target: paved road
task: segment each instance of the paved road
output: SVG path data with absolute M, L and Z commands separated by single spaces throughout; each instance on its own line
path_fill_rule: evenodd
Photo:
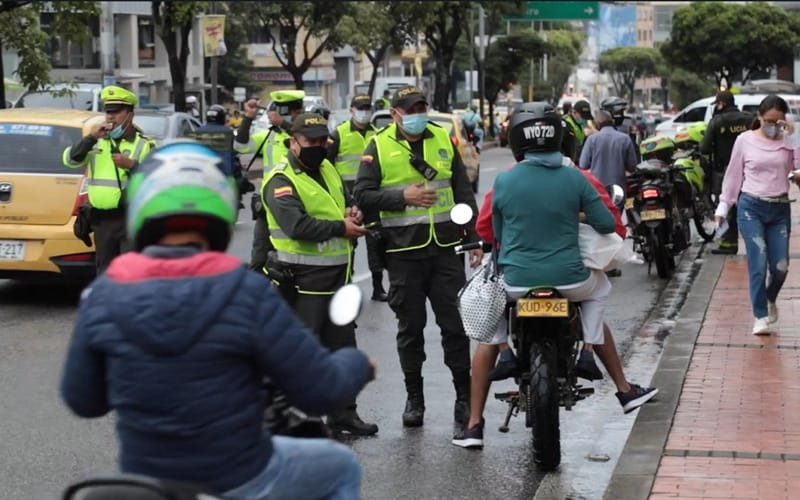
M 612 384 L 607 379 L 596 384 L 598 394 L 580 404 L 572 413 L 562 412 L 563 464 L 561 471 L 544 477 L 536 471 L 530 458 L 530 432 L 525 429 L 523 416 L 512 420 L 510 433 L 502 434 L 496 430 L 504 415 L 504 406 L 491 399 L 486 411 L 486 447 L 482 452 L 459 449 L 451 445 L 453 388 L 443 363 L 437 328 L 429 311 L 426 347 L 428 358 L 424 370 L 427 419 L 424 428 L 405 430 L 400 422 L 405 396 L 394 344 L 395 320 L 386 303 L 367 303 L 359 322 L 358 342 L 378 362 L 378 379 L 367 387 L 359 400 L 362 417 L 378 423 L 381 429 L 377 437 L 350 441 L 364 463 L 363 497 L 371 499 L 396 498 L 532 498 L 543 478 L 550 489 L 567 483 L 575 498 L 599 498 L 626 437 L 634 416 L 623 416 L 616 401 Z M 80 420 L 70 415 L 58 397 L 58 384 L 66 346 L 75 316 L 79 290 L 49 286 L 29 286 L 0 281 L 0 473 L 0 498 L 35 499 L 56 497 L 65 484 L 87 474 L 114 470 L 117 450 L 112 416 L 91 421 Z M 626 351 L 643 336 L 642 324 L 666 283 L 646 274 L 644 266 L 628 266 L 615 283 L 608 316 L 621 350 Z M 496 149 L 483 152 L 480 201 L 499 170 L 512 162 L 507 149 Z M 253 224 L 247 211 L 242 212 L 231 249 L 236 256 L 248 258 Z M 638 354 L 630 349 L 637 361 L 629 368 L 640 379 L 648 380 L 658 349 L 645 350 Z M 363 245 L 359 247 L 355 276 L 361 278 L 365 292 L 370 292 Z M 611 461 L 598 464 L 585 458 L 590 454 L 611 454 Z M 512 386 L 508 382 L 492 388 L 498 392 Z

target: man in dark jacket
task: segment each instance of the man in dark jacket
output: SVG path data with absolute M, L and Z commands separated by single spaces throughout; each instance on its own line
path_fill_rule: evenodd
M 267 375 L 295 406 L 307 412 L 322 413 L 344 407 L 374 375 L 374 366 L 363 353 L 348 347 L 332 353 L 322 347 L 262 276 L 247 271 L 239 260 L 225 254 L 235 223 L 236 195 L 231 179 L 221 173 L 221 158 L 207 147 L 194 143 L 176 143 L 163 147 L 142 164 L 130 182 L 127 226 L 136 250 L 114 260 L 106 273 L 85 290 L 66 361 L 61 388 L 62 398 L 74 413 L 85 418 L 100 417 L 116 409 L 121 471 L 201 484 L 229 498 L 358 498 L 360 475 L 358 460 L 348 448 L 333 441 L 272 436 L 263 426 L 264 409 L 271 398 L 261 381 Z
M 733 94 L 728 91 L 720 91 L 714 100 L 715 112 L 708 125 L 707 131 L 700 145 L 700 152 L 707 155 L 711 155 L 711 185 L 713 194 L 719 194 L 723 177 L 728 164 L 735 141 L 739 134 L 749 129 L 754 118 L 751 113 L 740 111 L 736 106 Z M 712 254 L 735 255 L 738 251 L 738 228 L 736 210 L 730 209 L 727 217 L 728 229 L 722 236 L 717 249 L 711 249 Z

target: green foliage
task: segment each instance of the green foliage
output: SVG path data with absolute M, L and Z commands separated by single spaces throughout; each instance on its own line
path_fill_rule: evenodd
M 487 52 L 485 83 L 486 89 L 486 96 L 490 102 L 494 102 L 499 92 L 509 90 L 509 83 L 517 80 L 521 72 L 526 72 L 531 58 L 537 59 L 543 56 L 547 48 L 547 43 L 539 37 L 535 32 L 529 31 L 500 38 L 491 44 Z
M 537 78 L 534 82 L 534 97 L 536 101 L 553 97 L 557 100 L 563 92 L 568 80 L 579 60 L 584 40 L 584 35 L 569 29 L 546 31 L 547 39 L 547 44 L 546 48 L 548 56 L 547 64 L 548 74 L 548 80 L 544 81 Z
M 91 17 L 100 13 L 96 2 L 65 1 L 61 2 L 0 2 L 0 50 L 7 49 L 18 51 L 19 63 L 15 73 L 23 85 L 34 90 L 42 88 L 51 83 L 50 76 L 51 66 L 49 58 L 41 49 L 47 42 L 50 36 L 40 29 L 39 18 L 43 11 L 53 12 L 52 33 L 57 33 L 72 41 L 82 41 L 92 35 L 86 28 Z M 5 89 L 3 85 L 0 89 L 0 107 L 5 107 Z M 0 77 L 4 77 L 2 66 L 0 64 Z
M 433 1 L 431 2 L 416 2 L 418 6 L 417 11 L 421 13 L 419 17 L 426 20 L 423 30 L 426 42 L 432 54 L 436 84 L 434 92 L 433 107 L 439 110 L 448 110 L 451 86 L 451 70 L 457 44 L 469 15 L 470 1 Z M 424 17 L 426 11 L 428 16 Z
M 292 74 L 297 89 L 304 89 L 303 75 L 309 68 L 314 60 L 327 50 L 334 51 L 345 44 L 339 27 L 344 17 L 353 11 L 353 2 L 313 1 L 305 2 L 237 2 L 237 6 L 249 21 L 245 28 L 264 30 L 273 45 L 273 52 L 281 65 Z M 313 51 L 308 44 L 312 36 L 321 41 Z M 297 52 L 298 46 L 302 49 L 299 58 Z
M 744 82 L 748 80 L 753 72 L 767 70 L 792 60 L 793 52 L 799 41 L 800 23 L 797 16 L 788 14 L 784 9 L 764 2 L 755 2 L 742 5 L 728 2 L 696 2 L 678 10 L 674 13 L 671 39 L 660 48 L 664 56 L 670 64 L 700 75 L 714 76 L 718 85 L 724 80 L 730 87 L 732 78 L 737 78 L 744 72 Z
M 695 74 L 679 68 L 672 71 L 669 82 L 670 99 L 678 110 L 697 100 L 715 93 L 715 83 L 709 77 L 703 78 Z
M 601 72 L 608 72 L 619 96 L 627 96 L 629 101 L 633 98 L 636 79 L 658 75 L 662 62 L 662 56 L 658 49 L 641 47 L 619 47 L 607 50 L 600 55 L 599 62 L 599 68 Z

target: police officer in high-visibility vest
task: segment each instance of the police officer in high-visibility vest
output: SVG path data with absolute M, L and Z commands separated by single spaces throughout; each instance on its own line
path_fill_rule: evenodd
M 380 110 L 386 109 L 390 109 L 391 105 L 390 95 L 390 91 L 386 88 L 383 92 L 383 96 L 377 99 L 375 105 L 375 109 Z
M 302 113 L 305 94 L 304 90 L 278 90 L 270 93 L 271 101 L 266 111 L 271 126 L 266 130 L 257 132 L 251 137 L 250 128 L 253 120 L 256 116 L 259 105 L 258 101 L 254 99 L 248 100 L 244 105 L 244 117 L 237 131 L 234 147 L 239 154 L 258 154 L 262 155 L 263 173 L 264 177 L 276 165 L 283 159 L 288 151 L 289 132 L 293 118 Z M 255 218 L 253 244 L 251 254 L 250 269 L 258 271 L 264 267 L 267 257 L 267 253 L 270 249 L 269 236 L 267 231 L 265 213 L 260 205 L 253 208 Z
M 375 127 L 371 124 L 372 104 L 368 94 L 358 94 L 353 97 L 350 108 L 351 114 L 351 119 L 337 126 L 331 135 L 328 146 L 328 160 L 332 162 L 342 177 L 347 190 L 352 193 L 361 159 L 367 144 L 376 131 Z M 368 233 L 365 237 L 366 241 L 368 265 L 372 275 L 372 283 L 373 289 L 372 300 L 385 302 L 387 297 L 383 284 L 383 270 L 386 266 L 382 239 L 377 237 L 372 233 Z M 378 220 L 377 214 L 365 214 L 365 220 L 367 224 Z
M 387 246 L 387 261 L 390 286 L 388 303 L 398 318 L 397 346 L 408 397 L 402 419 L 404 426 L 423 425 L 424 409 L 422 366 L 425 358 L 423 330 L 426 324 L 426 299 L 430 300 L 442 337 L 445 364 L 451 369 L 456 395 L 454 418 L 459 425 L 465 425 L 469 413 L 470 371 L 469 345 L 457 307 L 457 294 L 466 281 L 463 261 L 452 248 L 466 237 L 467 241 L 477 241 L 473 220 L 463 228 L 450 221 L 449 212 L 455 203 L 467 203 L 477 212 L 476 204 L 465 168 L 445 129 L 427 120 L 427 100 L 422 90 L 412 85 L 397 90 L 392 100 L 391 114 L 395 122 L 379 131 L 367 147 L 359 169 L 355 190 L 356 199 L 364 211 L 380 211 L 381 230 Z M 482 252 L 474 249 L 470 254 L 470 262 L 473 267 L 480 263 Z
M 74 145 L 65 149 L 62 156 L 63 164 L 70 168 L 88 167 L 85 172 L 88 179 L 88 197 L 91 208 L 91 226 L 95 236 L 96 262 L 97 274 L 102 273 L 113 259 L 127 249 L 124 212 L 122 202 L 131 169 L 143 161 L 155 144 L 150 139 L 142 135 L 133 123 L 135 107 L 138 101 L 136 95 L 126 89 L 116 86 L 107 86 L 102 89 L 100 95 L 106 115 L 106 123 Z
M 563 119 L 574 137 L 574 147 L 565 156 L 570 157 L 574 163 L 578 163 L 584 142 L 587 136 L 595 131 L 592 124 L 593 117 L 591 113 L 591 107 L 588 101 L 584 100 L 579 100 L 563 115 Z
M 283 290 L 291 286 L 293 293 L 284 295 L 293 307 L 298 317 L 302 318 L 327 348 L 335 350 L 356 345 L 354 323 L 340 327 L 332 323 L 328 315 L 329 305 L 334 292 L 350 281 L 352 272 L 352 241 L 367 232 L 362 223 L 362 214 L 354 204 L 334 166 L 326 159 L 328 134 L 327 121 L 320 114 L 304 113 L 294 118 L 289 152 L 282 162 L 266 174 L 262 194 L 267 213 L 266 218 L 275 255 L 270 257 L 265 272 L 274 280 L 288 280 L 292 283 L 275 283 Z M 372 435 L 378 431 L 377 425 L 363 422 L 358 415 L 354 401 L 345 408 L 328 416 L 327 424 L 332 430 L 348 432 L 357 435 Z M 273 268 L 279 268 L 281 273 L 273 273 Z

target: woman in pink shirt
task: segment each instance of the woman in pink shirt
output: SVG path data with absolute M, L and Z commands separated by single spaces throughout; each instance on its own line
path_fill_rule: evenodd
M 756 335 L 769 334 L 778 317 L 776 302 L 777 296 L 786 278 L 788 270 L 789 237 L 791 220 L 788 192 L 790 186 L 787 174 L 800 167 L 800 150 L 795 150 L 791 143 L 786 118 L 789 108 L 784 99 L 775 95 L 769 95 L 760 103 L 757 120 L 752 130 L 743 133 L 736 139 L 725 175 L 716 215 L 717 223 L 721 224 L 730 207 L 736 203 L 740 232 L 745 242 L 749 279 L 749 287 L 752 310 L 755 318 L 752 333 Z M 800 179 L 799 175 L 793 177 L 796 182 Z

